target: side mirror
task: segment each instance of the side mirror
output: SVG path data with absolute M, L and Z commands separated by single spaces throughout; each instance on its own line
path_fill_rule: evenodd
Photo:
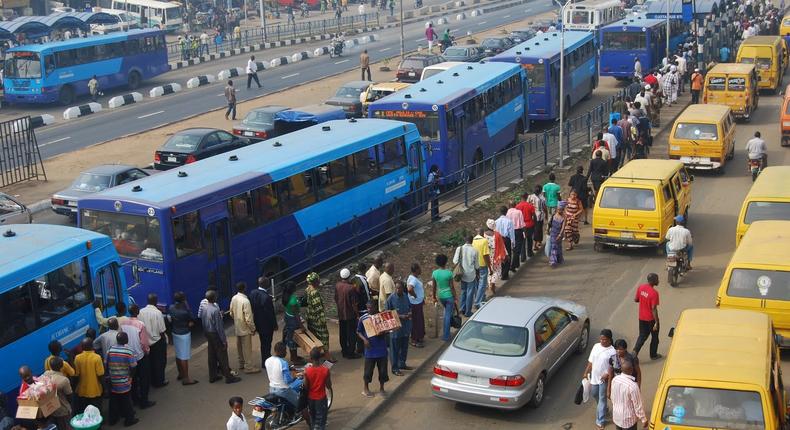
M 675 327 L 670 328 L 670 329 L 668 333 L 668 337 L 673 338 L 674 336 L 675 331 Z
M 570 316 L 571 320 L 575 322 L 580 320 L 579 319 L 578 316 L 574 314 L 570 314 Z

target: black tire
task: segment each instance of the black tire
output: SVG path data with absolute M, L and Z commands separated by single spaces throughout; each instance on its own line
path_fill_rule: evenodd
M 589 334 L 590 328 L 589 321 L 585 321 L 582 332 L 579 337 L 579 341 L 577 344 L 577 348 L 575 352 L 578 355 L 583 354 L 586 350 L 589 343 Z
M 603 244 L 597 241 L 594 242 L 594 246 L 593 248 L 595 252 L 603 252 L 604 249 Z
M 529 403 L 532 408 L 539 408 L 545 398 L 545 382 L 546 380 L 545 373 L 541 373 L 536 383 L 535 389 Z
M 135 90 L 140 87 L 142 80 L 140 73 L 136 71 L 133 71 L 129 74 L 128 79 L 128 89 L 131 90 Z
M 263 425 L 263 430 L 274 430 L 278 428 L 279 426 L 277 422 L 276 421 L 277 415 L 274 413 L 270 413 L 264 418 Z
M 74 89 L 69 85 L 67 85 L 62 87 L 58 96 L 58 101 L 62 106 L 66 106 L 70 105 L 74 102 L 75 98 L 75 94 Z
M 667 269 L 668 283 L 673 287 L 677 287 L 678 275 L 678 271 L 676 267 L 668 267 Z

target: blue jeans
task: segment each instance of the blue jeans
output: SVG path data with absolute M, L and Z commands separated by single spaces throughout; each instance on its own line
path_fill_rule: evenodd
M 283 341 L 289 349 L 293 350 L 297 349 L 298 345 L 296 343 L 293 339 L 295 330 L 300 327 L 299 326 L 300 321 L 298 316 L 292 316 L 286 313 L 285 316 L 285 327 L 283 331 Z
M 685 250 L 687 255 L 688 260 L 688 264 L 690 265 L 693 259 L 693 253 L 694 249 L 693 245 L 687 245 Z M 668 241 L 665 246 L 666 248 L 666 252 L 670 254 L 669 243 Z
M 461 285 L 460 308 L 461 313 L 468 317 L 472 315 L 472 307 L 474 299 L 477 281 L 473 281 L 469 282 L 461 281 Z
M 312 425 L 311 430 L 323 430 L 326 428 L 326 424 L 328 411 L 328 400 L 326 397 L 320 400 L 308 400 L 308 408 Z
M 272 394 L 274 394 L 288 401 L 291 405 L 296 410 L 298 403 L 299 393 L 301 389 L 303 383 L 303 379 L 299 378 L 290 383 L 289 388 L 274 388 L 270 390 Z
M 394 373 L 406 366 L 407 352 L 408 354 L 409 339 L 408 335 L 404 336 L 396 336 L 394 332 L 390 337 L 391 353 L 391 360 L 392 372 Z
M 441 303 L 444 307 L 443 326 L 443 333 L 442 340 L 447 342 L 450 338 L 451 321 L 454 310 L 454 301 L 452 297 L 445 299 L 440 299 Z
M 485 298 L 485 294 L 487 290 L 488 284 L 488 268 L 489 267 L 485 266 L 478 269 L 479 276 L 477 288 L 475 292 L 475 296 L 474 305 L 479 308 Z
M 607 413 L 607 382 L 603 382 L 602 384 L 598 385 L 591 385 L 591 396 L 597 401 L 596 416 L 596 424 L 599 426 L 604 426 Z

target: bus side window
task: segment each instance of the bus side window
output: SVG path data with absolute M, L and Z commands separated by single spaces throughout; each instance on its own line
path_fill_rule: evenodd
M 402 138 L 399 137 L 388 141 L 379 146 L 378 154 L 382 175 L 406 166 L 406 155 Z
M 51 55 L 47 55 L 44 57 L 45 69 L 46 75 L 53 73 L 56 67 L 55 64 L 55 59 L 54 55 L 50 54 Z
M 315 194 L 312 186 L 313 182 L 313 169 L 304 172 L 298 173 L 285 180 L 279 182 L 277 187 L 279 192 L 278 196 L 282 209 L 284 215 L 290 214 L 313 204 L 316 200 Z
M 277 219 L 280 215 L 280 206 L 271 185 L 267 185 L 252 191 L 253 211 L 257 225 L 262 225 Z
M 34 300 L 34 305 L 40 324 L 45 325 L 87 304 L 91 304 L 93 300 L 90 288 L 90 277 L 86 259 L 80 259 L 67 264 L 37 279 L 38 293 Z
M 94 295 L 96 299 L 100 299 L 102 307 L 105 311 L 114 307 L 120 294 L 118 276 L 118 266 L 116 263 L 112 263 L 98 270 L 98 282 L 96 286 L 94 286 Z
M 31 281 L 6 292 L 0 295 L 0 348 L 22 337 L 38 328 L 38 324 L 34 312 L 31 285 L 36 285 L 35 281 Z
M 228 200 L 228 211 L 230 215 L 230 219 L 231 229 L 234 235 L 248 231 L 256 225 L 253 213 L 253 209 L 251 192 L 247 192 L 233 197 Z
M 67 67 L 75 65 L 75 50 L 67 50 L 65 51 L 58 52 L 55 54 L 56 58 L 56 63 L 61 67 Z
M 196 211 L 178 217 L 174 217 L 172 221 L 173 235 L 176 252 L 176 256 L 180 258 L 186 256 L 202 251 L 203 247 L 201 237 L 201 229 L 199 223 L 199 218 Z

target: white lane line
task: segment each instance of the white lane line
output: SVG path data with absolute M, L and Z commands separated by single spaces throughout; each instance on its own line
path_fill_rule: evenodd
M 477 26 L 484 25 L 488 22 L 487 21 L 483 21 L 476 24 L 479 25 Z
M 42 147 L 50 145 L 56 143 L 61 142 L 72 138 L 70 137 L 64 137 L 59 139 L 57 139 L 38 146 L 41 147 Z
M 457 29 L 454 29 L 450 30 L 450 33 L 453 33 L 459 31 Z
M 219 94 L 216 95 L 222 97 L 226 94 L 223 93 L 221 93 Z
M 502 18 L 509 18 L 512 16 L 510 15 L 506 15 Z
M 142 119 L 156 115 L 163 113 L 165 111 L 161 110 L 163 111 L 159 111 L 155 112 L 140 116 L 136 117 L 139 119 Z
M 297 76 L 301 73 L 295 73 L 281 77 L 282 80 Z
M 333 63 L 337 65 L 338 64 L 340 64 L 350 61 L 349 59 L 344 59 L 346 60 L 343 60 Z
M 387 48 L 380 49 L 379 52 L 385 52 L 391 49 L 391 47 L 387 47 Z
M 532 11 L 532 8 L 527 8 L 523 11 L 526 13 L 528 13 Z
M 424 40 L 425 39 L 420 38 L 422 39 L 413 40 L 416 42 L 420 42 Z

